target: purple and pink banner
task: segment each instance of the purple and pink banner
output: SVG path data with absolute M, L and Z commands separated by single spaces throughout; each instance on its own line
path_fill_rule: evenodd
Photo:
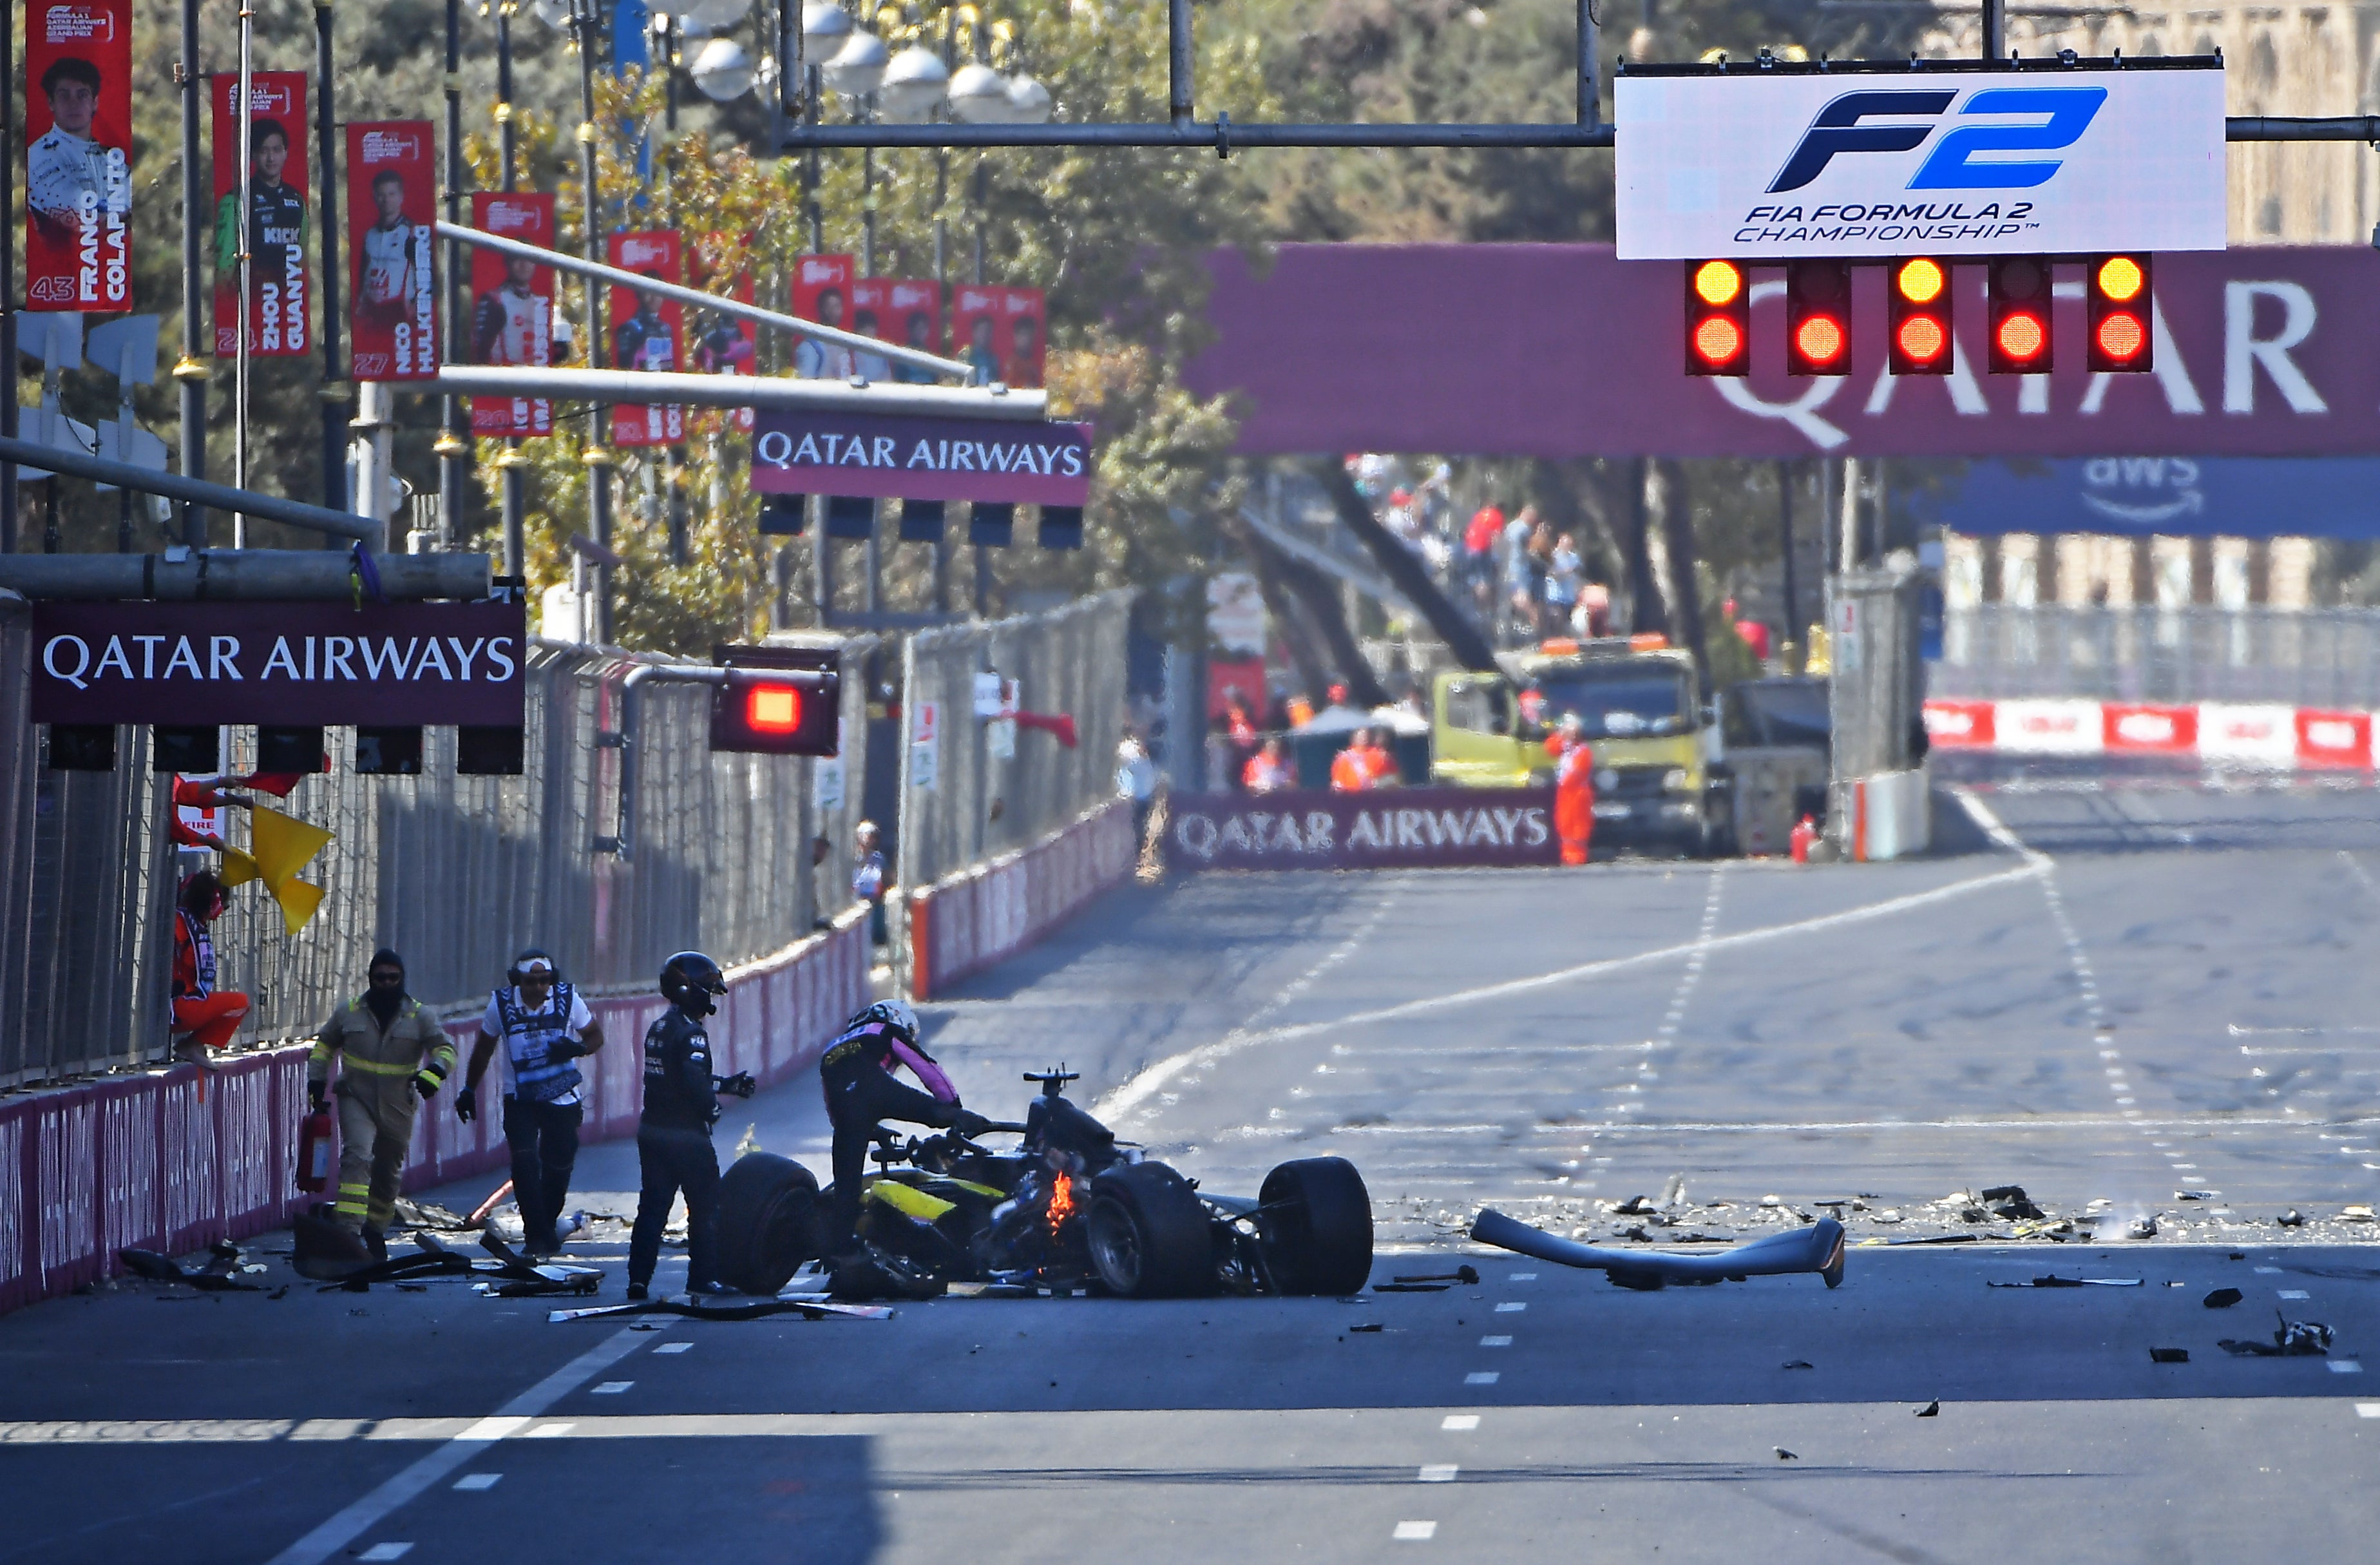
M 1024 503 L 1077 507 L 1085 505 L 1093 466 L 1091 426 L 1087 424 L 785 411 L 759 413 L 753 436 L 752 487 L 759 493 Z
M 2081 265 L 2056 269 L 2055 371 L 2040 377 L 1985 373 L 1985 269 L 1955 266 L 1957 361 L 1951 376 L 1894 378 L 1886 372 L 1886 283 L 1882 267 L 1854 268 L 1852 373 L 1841 378 L 1787 377 L 1782 271 L 1754 267 L 1754 374 L 1742 381 L 1685 375 L 1681 263 L 1621 263 L 1606 245 L 1284 245 L 1261 274 L 1234 251 L 1215 256 L 1209 317 L 1219 337 L 1184 377 L 1196 394 L 1241 396 L 1240 452 L 1251 454 L 1390 451 L 1536 456 L 1803 457 L 1820 455 L 2085 457 L 2367 455 L 2380 448 L 2380 322 L 2368 304 L 2380 286 L 2380 253 L 2367 247 L 2261 247 L 2155 257 L 2152 373 L 2092 374 L 2086 369 Z

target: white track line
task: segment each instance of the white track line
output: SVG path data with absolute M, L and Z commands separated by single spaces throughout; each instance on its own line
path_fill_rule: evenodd
M 495 1415 L 480 1420 L 331 1517 L 276 1556 L 270 1565 L 319 1565 L 345 1550 L 359 1535 L 507 1436 L 516 1432 L 636 1348 L 640 1339 L 625 1327 L 506 1403 Z
M 1240 1030 L 1149 1065 L 1094 1104 L 1093 1113 L 1109 1122 L 1137 1108 L 1184 1071 L 1215 1062 L 1251 1047 L 1311 1036 L 1347 1027 L 1418 1016 L 1659 963 L 1870 921 L 2038 877 L 2045 871 L 2033 860 L 2047 861 L 2019 844 L 2018 850 L 2029 855 L 2026 865 L 1841 911 L 1601 960 L 1305 1024 L 1257 1031 Z

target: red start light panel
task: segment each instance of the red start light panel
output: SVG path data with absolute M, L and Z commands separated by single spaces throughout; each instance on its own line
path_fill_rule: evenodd
M 757 732 L 776 734 L 792 733 L 799 728 L 803 706 L 800 692 L 791 687 L 756 686 L 747 695 L 747 722 Z

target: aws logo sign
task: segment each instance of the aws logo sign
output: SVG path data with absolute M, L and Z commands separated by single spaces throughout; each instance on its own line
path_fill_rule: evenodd
M 1813 183 L 1840 156 L 1906 153 L 1932 147 L 1905 189 L 1947 191 L 2029 190 L 2044 185 L 2058 172 L 2062 159 L 2010 155 L 2058 152 L 2077 144 L 2109 97 L 2105 87 L 1987 88 L 1972 92 L 1953 116 L 1949 111 L 1959 93 L 1953 89 L 1858 91 L 1839 95 L 1816 113 L 1768 188 L 1770 195 L 1798 190 Z M 1998 123 L 1964 123 L 1988 116 Z M 2017 116 L 2030 123 L 2005 123 Z

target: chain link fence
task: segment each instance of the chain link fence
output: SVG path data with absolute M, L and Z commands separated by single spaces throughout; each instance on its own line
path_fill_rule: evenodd
M 643 659 L 581 646 L 538 642 L 529 661 L 525 767 L 521 776 L 456 776 L 454 730 L 429 729 L 419 776 L 371 776 L 352 770 L 347 730 L 331 729 L 334 769 L 272 804 L 334 834 L 299 876 L 325 890 L 318 914 L 294 936 L 261 887 L 241 888 L 214 929 L 222 986 L 252 996 L 250 1036 L 265 1042 L 305 1035 L 361 986 L 370 951 L 386 945 L 407 958 L 410 992 L 442 1009 L 484 996 L 522 946 L 541 946 L 587 990 L 648 987 L 669 952 L 692 946 L 733 964 L 784 948 L 852 903 L 847 877 L 836 870 L 865 793 L 866 689 L 856 671 L 874 640 L 844 642 L 843 754 L 835 761 L 709 752 L 707 689 L 663 685 L 642 697 L 633 858 L 596 851 L 594 839 L 617 834 L 621 749 L 601 740 L 619 727 L 623 679 Z M 151 1062 L 165 1056 L 172 854 L 165 829 L 169 779 L 151 773 L 145 727 L 119 729 L 118 767 L 110 775 L 43 771 L 25 710 L 30 639 L 24 605 L 0 601 L 0 1086 Z M 225 769 L 254 770 L 254 730 L 230 729 Z M 228 841 L 247 845 L 246 815 L 233 811 Z
M 2362 709 L 2380 707 L 2380 610 L 2346 608 L 2291 611 L 2266 607 L 2162 609 L 2153 605 L 2021 605 L 1996 604 L 1952 609 L 1946 615 L 1942 660 L 1931 669 L 1931 694 L 1948 698 L 2062 697 L 2181 704 L 2204 702 L 2269 703 L 2299 706 Z
M 994 622 L 926 630 L 908 639 L 903 660 L 903 709 L 905 715 L 897 879 L 914 888 L 1030 844 L 1113 794 L 1125 711 L 1130 593 L 1117 590 L 1053 610 Z M 1015 685 L 1016 704 L 1023 713 L 1071 716 L 1077 743 L 1068 749 L 1051 733 L 985 720 L 975 715 L 978 676 L 994 675 Z

